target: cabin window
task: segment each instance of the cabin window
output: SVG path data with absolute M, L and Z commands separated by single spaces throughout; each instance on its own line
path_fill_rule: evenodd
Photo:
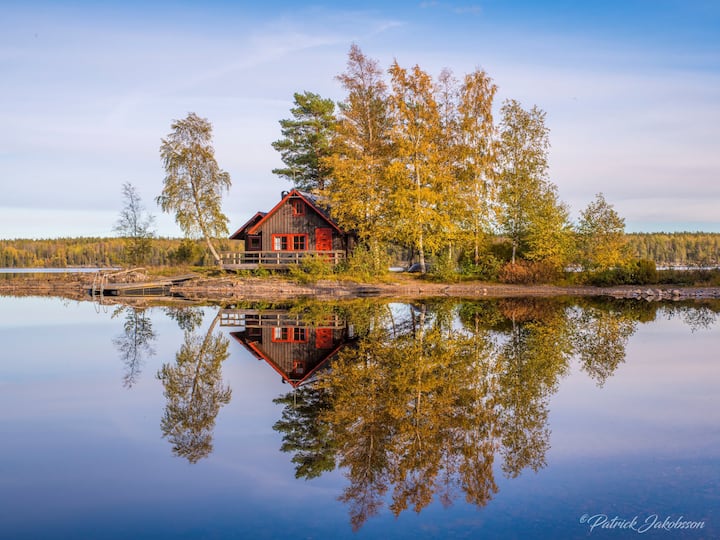
M 272 245 L 274 251 L 305 251 L 307 248 L 307 234 L 278 234 L 276 235 L 272 235 Z
M 262 328 L 256 327 L 250 327 L 246 329 L 246 334 L 249 340 L 250 340 L 262 343 Z
M 307 329 L 303 327 L 274 327 L 272 334 L 272 342 L 298 343 L 307 343 Z
M 306 364 L 305 361 L 299 360 L 293 360 L 293 372 L 294 372 L 301 375 L 305 373 L 306 368 Z
M 306 239 L 305 235 L 297 235 L 293 236 L 293 250 L 298 251 L 302 251 L 306 250 Z
M 293 216 L 300 216 L 305 215 L 305 202 L 300 199 L 293 199 L 289 202 L 291 202 Z
M 273 235 L 273 249 L 276 251 L 284 251 L 288 249 L 288 235 Z
M 277 327 L 273 329 L 273 335 L 272 340 L 273 342 L 284 341 L 288 341 L 288 328 Z
M 246 251 L 261 251 L 261 236 L 248 236 L 247 239 Z
M 300 342 L 305 342 L 307 341 L 306 332 L 306 328 L 301 328 L 295 327 L 297 328 L 293 328 L 293 341 Z

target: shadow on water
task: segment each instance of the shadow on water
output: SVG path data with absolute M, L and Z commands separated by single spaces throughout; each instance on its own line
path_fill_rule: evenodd
M 336 304 L 306 300 L 296 304 L 230 306 L 218 310 L 206 333 L 200 333 L 204 308 L 165 308 L 164 312 L 183 330 L 184 339 L 173 362 L 164 363 L 157 375 L 163 385 L 166 404 L 160 424 L 163 436 L 172 444 L 172 453 L 193 463 L 211 454 L 214 424 L 221 408 L 231 401 L 231 389 L 222 382 L 222 364 L 229 356 L 230 338 L 278 373 L 291 390 L 273 400 L 283 410 L 273 429 L 282 436 L 281 451 L 290 454 L 297 478 L 312 479 L 339 467 L 347 480 L 339 500 L 347 504 L 354 531 L 386 507 L 396 516 L 409 509 L 419 512 L 436 499 L 447 507 L 460 498 L 483 507 L 498 493 L 497 473 L 509 478 L 544 468 L 551 440 L 548 418 L 550 401 L 573 360 L 601 388 L 625 360 L 626 346 L 639 325 L 661 318 L 678 318 L 694 332 L 716 325 L 720 308 L 718 301 L 668 304 L 606 299 L 501 299 L 471 302 L 446 299 L 394 304 L 365 298 Z M 123 334 L 113 342 L 126 369 L 124 384 L 131 387 L 139 375 L 143 358 L 154 354 L 155 334 L 143 308 L 118 308 L 113 317 L 124 316 Z

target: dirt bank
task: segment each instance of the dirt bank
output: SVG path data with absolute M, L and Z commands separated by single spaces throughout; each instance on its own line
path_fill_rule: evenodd
M 327 280 L 309 284 L 300 284 L 289 280 L 277 278 L 197 278 L 171 287 L 169 292 L 199 301 L 263 300 L 268 301 L 307 297 L 332 299 L 336 298 L 369 297 L 415 298 L 444 296 L 466 298 L 581 296 L 608 296 L 618 298 L 633 298 L 649 300 L 674 300 L 720 298 L 720 287 L 633 286 L 611 287 L 570 286 L 564 287 L 545 285 L 527 286 L 466 282 L 454 284 L 433 283 L 409 276 L 404 276 L 393 283 L 366 284 L 344 281 Z M 60 296 L 79 300 L 91 298 L 88 292 L 93 285 L 94 275 L 63 274 L 40 277 L 17 276 L 0 279 L 0 295 L 11 296 Z
M 306 285 L 276 279 L 217 279 L 192 281 L 172 289 L 190 298 L 231 299 L 251 300 L 256 299 L 283 299 L 296 297 L 339 298 L 374 296 L 400 298 L 414 298 L 446 296 L 464 298 L 583 296 L 609 296 L 617 298 L 634 298 L 652 300 L 672 299 L 676 300 L 691 299 L 720 298 L 720 287 L 635 287 L 631 286 L 602 288 L 585 286 L 563 287 L 544 285 L 526 286 L 467 282 L 454 284 L 434 283 L 416 279 L 404 280 L 396 283 L 362 284 L 352 282 L 322 281 Z

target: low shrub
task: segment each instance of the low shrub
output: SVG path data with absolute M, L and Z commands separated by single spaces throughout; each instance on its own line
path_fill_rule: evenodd
M 272 275 L 272 271 L 271 270 L 266 268 L 261 265 L 258 265 L 258 267 L 252 270 L 254 277 L 262 278 L 266 278 L 271 276 Z
M 290 277 L 296 280 L 300 283 L 308 283 L 323 279 L 330 277 L 334 274 L 334 265 L 322 257 L 317 255 L 312 255 L 302 259 L 301 264 L 290 266 L 289 271 Z
M 500 282 L 510 284 L 531 284 L 550 283 L 557 279 L 559 275 L 558 269 L 551 264 L 541 261 L 533 261 L 519 260 L 514 263 L 507 263 L 501 268 L 498 278 Z
M 491 254 L 487 254 L 480 257 L 477 263 L 473 260 L 461 260 L 461 271 L 462 275 L 468 277 L 485 281 L 497 281 L 502 267 L 502 263 L 498 258 Z
M 449 253 L 443 253 L 436 258 L 434 263 L 430 267 L 428 273 L 428 277 L 434 281 L 447 282 L 454 282 L 459 280 L 459 275 L 456 261 Z
M 374 254 L 369 247 L 363 244 L 359 244 L 353 251 L 346 261 L 339 267 L 338 271 L 346 277 L 363 281 L 369 281 L 384 277 L 389 273 L 390 258 L 383 249 Z
M 655 262 L 653 260 L 641 259 L 634 262 L 632 270 L 633 270 L 633 277 L 638 284 L 653 284 L 658 282 L 658 276 Z
M 693 286 L 720 286 L 720 269 L 707 269 L 677 270 L 664 270 L 658 271 L 658 283 L 668 285 Z
M 642 259 L 629 261 L 621 266 L 585 274 L 585 279 L 586 283 L 597 286 L 638 285 L 654 284 L 658 282 L 658 271 L 657 273 L 655 262 L 651 260 Z

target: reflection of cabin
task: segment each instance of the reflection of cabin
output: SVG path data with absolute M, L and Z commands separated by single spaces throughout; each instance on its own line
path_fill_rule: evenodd
M 230 240 L 243 240 L 245 245 L 244 252 L 222 254 L 224 269 L 249 269 L 265 266 L 277 268 L 299 263 L 306 256 L 315 254 L 335 264 L 343 260 L 351 247 L 351 236 L 342 230 L 329 215 L 326 209 L 321 206 L 314 195 L 293 189 L 289 192 L 284 192 L 280 202 L 267 213 L 258 212 L 231 236 Z
M 284 381 L 296 388 L 307 381 L 335 355 L 352 337 L 345 321 L 336 315 L 316 326 L 307 325 L 300 316 L 291 314 L 286 310 L 223 309 L 220 314 L 222 326 L 240 326 L 240 331 L 230 332 L 231 336 L 240 343 L 258 359 L 265 361 L 279 373 Z

